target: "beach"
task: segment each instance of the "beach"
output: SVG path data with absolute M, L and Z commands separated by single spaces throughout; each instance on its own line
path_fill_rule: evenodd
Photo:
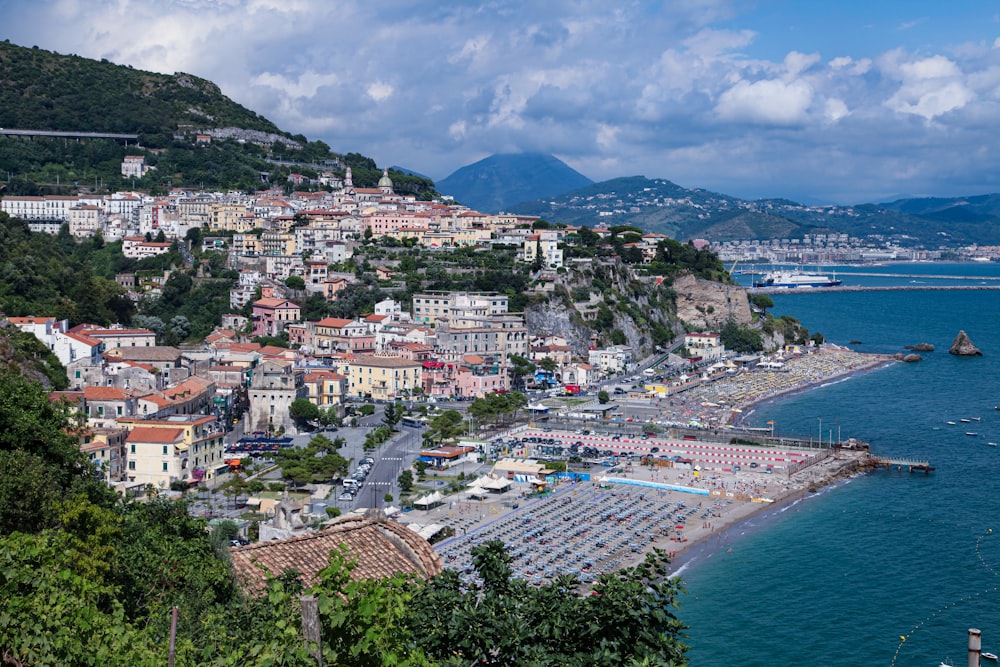
M 476 500 L 462 492 L 446 497 L 440 507 L 409 512 L 399 520 L 420 526 L 437 525 L 452 535 L 434 544 L 446 564 L 470 578 L 471 548 L 491 539 L 502 539 L 514 557 L 514 574 L 540 586 L 559 573 L 577 574 L 585 584 L 600 574 L 637 563 L 653 547 L 670 553 L 673 571 L 679 570 L 695 554 L 734 547 L 729 543 L 735 528 L 759 513 L 785 506 L 837 479 L 855 473 L 866 452 L 862 449 L 812 448 L 793 442 L 750 444 L 733 441 L 738 432 L 724 427 L 749 415 L 756 404 L 792 392 L 802 391 L 892 363 L 890 356 L 858 354 L 847 349 L 830 346 L 810 353 L 788 357 L 778 371 L 755 370 L 716 377 L 651 402 L 658 403 L 661 423 L 701 423 L 704 429 L 695 441 L 668 431 L 645 438 L 597 431 L 586 433 L 523 427 L 512 434 L 527 439 L 544 435 L 562 445 L 578 442 L 596 447 L 613 447 L 621 456 L 622 464 L 607 468 L 590 468 L 587 480 L 562 480 L 541 494 L 529 494 L 530 485 L 516 484 L 513 491 Z

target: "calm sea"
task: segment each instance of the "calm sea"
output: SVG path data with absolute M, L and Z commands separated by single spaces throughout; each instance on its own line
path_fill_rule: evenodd
M 937 470 L 929 475 L 884 470 L 856 478 L 759 517 L 724 536 L 711 554 L 701 556 L 681 572 L 688 593 L 681 598 L 680 617 L 689 624 L 690 663 L 697 667 L 741 665 L 936 666 L 945 658 L 964 666 L 968 628 L 981 628 L 984 648 L 1000 654 L 1000 449 L 1000 439 L 1000 318 L 1000 291 L 812 293 L 775 296 L 775 314 L 790 314 L 831 341 L 865 352 L 891 353 L 924 341 L 937 347 L 918 364 L 899 364 L 758 406 L 748 419 L 756 426 L 774 420 L 777 433 L 859 438 L 871 443 L 874 453 L 928 459 Z M 861 269 L 837 268 L 845 284 L 918 284 L 942 275 L 1000 276 L 999 264 L 909 264 L 863 269 L 867 272 L 921 274 L 917 277 L 849 277 L 840 273 Z M 946 352 L 959 330 L 965 330 L 985 356 L 959 359 Z

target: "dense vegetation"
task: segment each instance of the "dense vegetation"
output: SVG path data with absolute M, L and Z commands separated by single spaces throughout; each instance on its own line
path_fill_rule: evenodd
M 22 195 L 75 192 L 79 188 L 103 192 L 137 187 L 161 193 L 169 186 L 253 190 L 266 186 L 263 179 L 292 189 L 286 178 L 293 170 L 314 179 L 320 167 L 343 175 L 345 166 L 352 166 L 357 187 L 374 187 L 382 173 L 369 158 L 354 153 L 335 155 L 325 143 L 282 131 L 269 120 L 227 98 L 214 83 L 189 74 L 163 75 L 85 58 L 18 46 L 7 41 L 0 43 L 0 127 L 37 130 L 139 134 L 139 146 L 109 140 L 0 137 L 0 190 Z M 397 191 L 427 198 L 435 194 L 431 180 L 393 171 Z M 123 179 L 119 173 L 124 155 L 145 155 L 147 164 L 157 167 L 142 179 Z M 196 134 L 223 127 L 259 133 L 249 137 L 216 138 L 208 145 L 195 144 Z
M 593 586 L 594 595 L 579 595 L 575 579 L 565 576 L 535 588 L 512 577 L 509 556 L 499 541 L 477 547 L 474 557 L 481 584 L 466 584 L 451 570 L 427 582 L 400 576 L 382 580 L 352 581 L 350 556 L 334 551 L 316 586 L 306 592 L 294 571 L 279 573 L 264 596 L 246 597 L 234 584 L 226 548 L 233 526 L 225 524 L 209 532 L 205 520 L 189 516 L 185 503 L 161 498 L 124 502 L 95 478 L 90 463 L 77 447 L 73 416 L 66 404 L 50 402 L 41 387 L 10 371 L 0 372 L 0 600 L 0 654 L 6 664 L 81 664 L 128 667 L 166 664 L 171 608 L 178 607 L 176 665 L 316 665 L 300 635 L 300 592 L 317 596 L 322 627 L 321 646 L 324 664 L 386 666 L 547 665 L 683 665 L 682 623 L 675 617 L 678 584 L 667 576 L 663 552 L 653 552 L 639 565 L 602 576 Z
M 102 324 L 130 322 L 134 307 L 120 286 L 114 282 L 114 268 L 128 265 L 128 261 L 118 252 L 102 243 L 77 243 L 66 234 L 55 237 L 31 232 L 25 223 L 0 212 L 0 308 L 6 315 L 19 316 L 36 315 L 67 319 L 74 325 L 83 322 Z M 95 265 L 104 266 L 109 272 L 100 276 L 94 270 Z

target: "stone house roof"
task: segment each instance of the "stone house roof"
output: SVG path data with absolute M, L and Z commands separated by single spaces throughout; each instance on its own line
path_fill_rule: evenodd
M 268 574 L 275 576 L 290 568 L 300 572 L 303 583 L 307 588 L 316 583 L 318 572 L 329 565 L 329 554 L 342 545 L 346 546 L 349 559 L 357 561 L 357 566 L 350 572 L 354 580 L 386 578 L 399 573 L 409 573 L 421 578 L 430 578 L 444 570 L 440 557 L 426 540 L 405 526 L 367 513 L 365 516 L 348 516 L 329 524 L 319 531 L 280 540 L 274 540 L 230 549 L 233 567 L 238 581 L 247 593 L 258 593 L 264 589 Z

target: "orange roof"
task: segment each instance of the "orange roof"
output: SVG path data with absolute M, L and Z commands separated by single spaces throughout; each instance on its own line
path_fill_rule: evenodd
M 327 317 L 317 322 L 317 326 L 336 328 L 341 328 L 350 324 L 354 321 L 353 320 L 347 319 Z
M 83 391 L 84 396 L 86 400 L 96 401 L 119 400 L 127 400 L 134 397 L 134 394 L 118 387 L 95 386 L 86 386 Z
M 129 432 L 126 441 L 130 443 L 138 442 L 164 444 L 171 444 L 179 442 L 183 437 L 184 430 L 181 428 L 162 428 L 143 426 L 137 426 Z
M 144 400 L 155 404 L 159 407 L 169 407 L 173 402 L 172 400 L 163 396 L 153 393 L 152 393 L 139 397 L 139 400 Z
M 264 297 L 254 302 L 253 306 L 257 307 L 274 308 L 300 308 L 297 304 L 286 299 L 274 297 Z

